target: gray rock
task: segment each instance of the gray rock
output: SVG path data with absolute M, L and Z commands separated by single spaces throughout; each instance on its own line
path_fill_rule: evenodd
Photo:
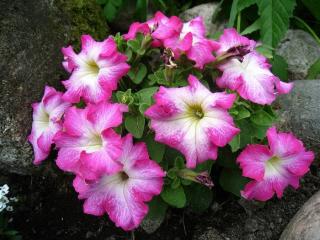
M 289 30 L 276 51 L 276 54 L 280 55 L 287 61 L 288 65 L 289 79 L 292 80 L 297 80 L 304 79 L 307 75 L 308 70 L 313 63 L 320 57 L 320 47 L 318 43 L 314 40 L 310 34 L 304 31 L 300 30 Z
M 280 240 L 320 240 L 320 190 L 308 200 L 303 206 L 296 214 L 287 226 L 280 238 Z
M 184 21 L 189 21 L 194 18 L 198 16 L 202 16 L 205 23 L 206 28 L 207 32 L 208 35 L 212 35 L 216 33 L 218 31 L 223 31 L 223 29 L 225 25 L 225 23 L 217 21 L 218 22 L 212 23 L 212 17 L 216 10 L 218 6 L 218 3 L 215 3 L 211 2 L 213 3 L 208 3 L 199 5 L 189 9 L 180 14 L 180 18 Z
M 294 81 L 295 86 L 290 94 L 280 96 L 278 100 L 280 110 L 279 111 L 279 121 L 277 125 L 281 130 L 288 131 L 292 131 L 298 138 L 302 140 L 307 148 L 313 150 L 319 158 L 320 148 L 319 150 L 320 138 L 320 91 L 320 80 L 300 80 L 298 81 Z
M 193 237 L 192 239 L 195 240 L 225 240 L 225 238 L 221 236 L 219 232 L 214 228 L 210 228 L 212 227 L 208 228 L 205 231 L 201 232 L 196 232 Z
M 62 7 L 73 2 L 83 2 L 76 0 L 69 1 L 63 0 L 31 0 L 27 1 L 15 0 L 2 0 L 0 3 L 0 24 L 1 28 L 0 35 L 0 77 L 1 81 L 0 90 L 0 170 L 6 173 L 11 172 L 21 174 L 31 174 L 35 168 L 31 164 L 33 157 L 32 149 L 26 139 L 31 127 L 32 116 L 31 103 L 41 100 L 45 84 L 61 89 L 60 80 L 65 78 L 66 76 L 61 66 L 62 56 L 60 52 L 60 48 L 80 38 L 80 32 L 75 33 L 76 25 L 79 24 L 79 30 L 96 22 L 99 16 L 95 16 L 96 20 L 91 21 L 88 16 L 83 22 L 75 23 L 71 18 L 72 14 Z M 77 9 L 86 9 L 86 6 L 79 6 L 74 3 L 72 10 Z M 107 29 L 105 25 L 103 30 L 106 34 Z M 91 0 L 86 2 L 93 4 L 94 0 Z M 81 14 L 77 12 L 79 22 Z M 103 16 L 99 19 L 105 23 Z
M 147 218 L 149 219 L 144 219 L 141 223 L 141 228 L 142 226 L 143 230 L 149 234 L 150 234 L 156 231 L 160 226 L 162 222 L 162 220 L 160 219 L 153 219 Z

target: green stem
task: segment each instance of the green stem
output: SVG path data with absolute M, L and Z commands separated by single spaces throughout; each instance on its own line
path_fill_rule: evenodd
M 314 31 L 305 21 L 298 17 L 294 16 L 293 18 L 305 27 L 317 42 L 320 46 L 320 39 Z
M 241 12 L 239 12 L 237 18 L 237 32 L 239 32 L 240 34 L 241 30 Z

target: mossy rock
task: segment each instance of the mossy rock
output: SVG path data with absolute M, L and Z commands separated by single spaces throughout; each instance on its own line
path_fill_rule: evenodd
M 66 18 L 70 27 L 69 40 L 71 44 L 75 45 L 76 48 L 79 47 L 80 39 L 81 34 L 90 34 L 93 38 L 97 40 L 101 40 L 105 39 L 109 32 L 109 27 L 108 27 L 100 5 L 97 4 L 95 0 L 55 0 L 57 8 L 59 9 Z
M 61 81 L 69 78 L 69 74 L 62 67 L 63 56 L 61 52 L 61 48 L 68 45 L 79 46 L 81 34 L 89 34 L 99 41 L 108 36 L 108 28 L 100 6 L 93 0 L 30 0 L 26 1 L 16 0 L 0 0 L 0 40 L 1 44 L 0 51 L 0 123 L 0 173 L 34 174 L 43 172 L 42 167 L 34 167 L 32 163 L 33 155 L 32 149 L 26 138 L 30 132 L 32 120 L 32 114 L 31 103 L 38 102 L 41 98 L 46 85 L 52 86 L 59 90 L 64 91 Z M 54 161 L 55 155 L 46 161 Z M 40 166 L 50 166 L 45 163 Z

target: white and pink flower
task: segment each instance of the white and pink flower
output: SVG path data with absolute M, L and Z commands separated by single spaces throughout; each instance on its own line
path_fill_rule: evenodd
M 112 221 L 119 227 L 127 231 L 137 228 L 148 211 L 148 206 L 144 203 L 151 200 L 154 195 L 159 195 L 162 189 L 164 173 L 158 164 L 151 160 L 150 161 L 145 143 L 139 143 L 133 144 L 132 136 L 129 133 L 123 140 L 123 154 L 119 157 L 119 161 L 123 166 L 119 172 L 111 175 L 107 172 L 98 179 L 94 181 L 87 181 L 77 175 L 73 184 L 76 190 L 79 194 L 79 199 L 85 199 L 84 208 L 84 213 L 100 216 L 107 213 Z
M 33 110 L 33 118 L 31 134 L 28 137 L 29 142 L 32 144 L 34 151 L 35 158 L 34 159 L 34 164 L 39 164 L 49 155 L 54 136 L 61 128 L 61 119 L 65 111 L 70 105 L 70 104 L 62 100 L 62 93 L 55 90 L 54 88 L 46 86 L 43 98 L 42 98 L 41 102 L 32 104 Z
M 141 33 L 144 35 L 151 34 L 153 39 L 152 44 L 153 47 L 162 47 L 162 40 L 170 37 L 177 34 L 181 31 L 183 23 L 178 17 L 174 16 L 169 18 L 165 16 L 162 12 L 159 11 L 155 13 L 153 18 L 143 23 L 138 22 L 134 22 L 134 23 L 130 25 L 128 33 L 123 35 L 125 40 L 131 40 L 136 37 L 137 33 Z
M 254 51 L 243 56 L 243 59 L 232 58 L 227 60 L 226 62 L 219 66 L 219 68 L 222 72 L 222 76 L 216 79 L 217 85 L 222 88 L 228 88 L 232 90 L 237 91 L 242 98 L 246 99 L 258 104 L 271 104 L 276 98 L 277 94 L 286 94 L 290 92 L 293 86 L 293 83 L 287 83 L 280 81 L 280 79 L 272 74 L 270 70 L 271 65 L 267 61 L 265 57 Z
M 310 170 L 309 168 L 314 158 L 313 152 L 305 150 L 303 143 L 290 133 L 277 133 L 275 126 L 267 130 L 267 135 L 269 146 L 255 144 L 247 146 L 238 157 L 237 161 L 242 169 L 243 176 L 253 179 L 252 181 L 247 184 L 241 193 L 244 198 L 249 199 L 253 199 L 263 201 L 269 200 L 276 193 L 278 199 L 282 197 L 284 189 L 289 185 L 295 188 L 299 188 L 299 179 Z
M 232 118 L 228 113 L 227 109 L 231 108 L 236 97 L 234 94 L 218 93 L 212 93 L 200 83 L 198 79 L 191 74 L 188 79 L 190 86 L 178 88 L 170 88 L 160 87 L 159 91 L 154 96 L 155 102 L 145 113 L 151 120 L 151 126 L 155 131 L 156 135 L 154 140 L 164 143 L 173 148 L 177 149 L 185 155 L 187 162 L 186 164 L 188 168 L 194 168 L 197 164 L 205 161 L 209 159 L 217 159 L 217 147 L 223 147 L 240 131 L 235 126 Z
M 218 41 L 219 45 L 220 43 L 220 47 L 217 51 L 217 54 L 220 55 L 229 51 L 232 51 L 232 49 L 236 50 L 238 47 L 238 50 L 242 49 L 242 51 L 244 51 L 248 53 L 252 51 L 253 51 L 256 46 L 256 42 L 245 37 L 241 35 L 233 28 L 227 28 L 229 29 L 225 29 L 223 33 L 220 37 Z
M 171 36 L 166 36 L 161 38 L 165 47 L 170 48 L 173 52 L 175 58 L 179 58 L 181 54 L 185 53 L 188 58 L 189 59 L 195 62 L 195 67 L 202 69 L 206 63 L 214 62 L 215 58 L 212 52 L 219 49 L 219 44 L 212 40 L 206 38 L 206 32 L 202 17 L 197 17 L 188 22 L 183 24 L 181 31 L 176 34 L 172 34 Z
M 112 91 L 116 89 L 118 81 L 128 72 L 130 67 L 126 62 L 127 59 L 125 55 L 121 54 L 117 51 L 117 47 L 115 41 L 110 37 L 102 42 L 97 42 L 88 35 L 83 35 L 81 38 L 82 49 L 80 53 L 76 54 L 71 46 L 62 49 L 64 56 L 64 60 L 63 65 L 67 71 L 71 73 L 69 80 L 63 82 L 63 83 L 67 90 L 63 97 L 67 102 L 76 103 L 82 98 L 88 103 L 97 103 L 104 100 L 107 100 L 111 97 Z
M 69 108 L 65 115 L 65 119 L 63 125 L 63 131 L 58 132 L 55 137 L 54 141 L 59 150 L 56 162 L 59 168 L 65 171 L 69 171 L 79 175 L 87 179 L 95 179 L 103 173 L 115 173 L 122 169 L 122 165 L 117 160 L 121 153 L 122 149 L 121 137 L 112 130 L 112 127 L 118 127 L 122 122 L 122 113 L 128 111 L 127 106 L 122 104 L 114 104 L 102 102 L 98 104 L 89 105 L 84 109 L 79 109 L 75 107 Z

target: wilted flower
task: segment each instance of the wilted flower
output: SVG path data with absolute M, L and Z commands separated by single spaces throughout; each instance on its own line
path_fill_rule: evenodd
M 198 79 L 191 74 L 188 79 L 190 86 L 178 88 L 170 88 L 160 87 L 159 91 L 154 95 L 155 103 L 145 113 L 151 120 L 151 126 L 156 132 L 155 140 L 166 144 L 182 152 L 186 157 L 187 162 L 186 164 L 188 168 L 194 168 L 197 164 L 205 161 L 209 159 L 217 159 L 217 147 L 225 146 L 239 131 L 235 126 L 232 118 L 226 110 L 231 108 L 236 96 L 234 94 L 218 93 L 212 93 L 200 83 Z
M 164 173 L 158 164 L 151 160 L 150 161 L 145 143 L 138 143 L 133 146 L 132 137 L 129 133 L 123 140 L 123 152 L 118 161 L 123 165 L 120 172 L 110 175 L 107 171 L 98 179 L 94 181 L 86 181 L 77 175 L 74 181 L 74 186 L 79 195 L 79 199 L 85 199 L 84 208 L 84 213 L 100 216 L 107 213 L 112 221 L 119 227 L 127 231 L 138 227 L 142 220 L 148 212 L 148 207 L 145 202 L 150 201 L 153 196 L 160 194 L 162 189 Z
M 40 103 L 35 103 L 32 105 L 33 109 L 33 118 L 31 134 L 28 137 L 29 142 L 32 144 L 35 156 L 34 160 L 34 164 L 38 164 L 42 162 L 49 154 L 53 140 L 54 135 L 61 129 L 61 119 L 65 111 L 70 105 L 70 104 L 62 100 L 62 93 L 55 90 L 54 88 L 46 86 L 45 89 L 44 95 Z
M 244 198 L 265 201 L 273 197 L 275 192 L 278 198 L 282 197 L 284 189 L 289 185 L 295 188 L 298 188 L 300 178 L 309 171 L 309 167 L 314 158 L 313 152 L 305 150 L 303 143 L 290 133 L 277 133 L 275 127 L 273 127 L 267 130 L 267 135 L 269 146 L 255 144 L 249 145 L 243 150 L 237 159 L 237 161 L 242 169 L 243 176 L 253 179 L 252 181 L 247 184 L 241 193 Z

